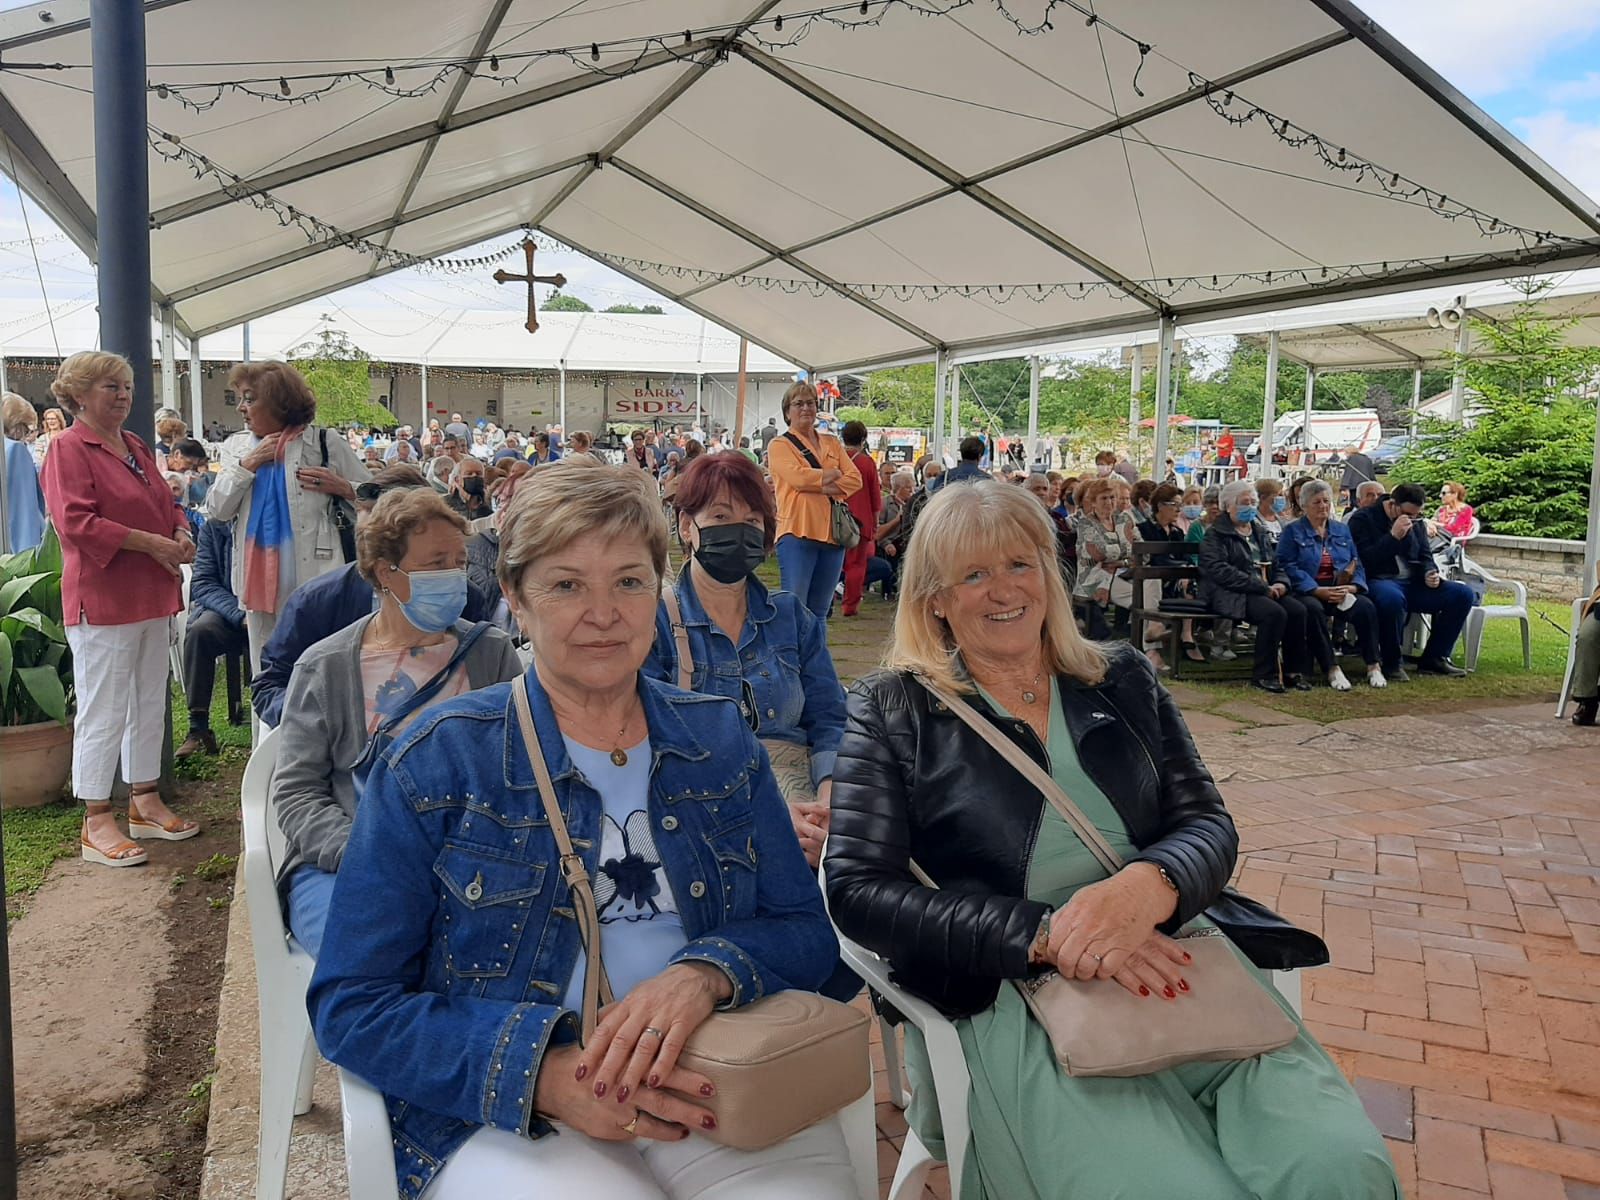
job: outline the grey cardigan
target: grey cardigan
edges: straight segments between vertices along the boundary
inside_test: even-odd
[[[330,873],[337,872],[353,823],[357,800],[353,772],[368,744],[361,670],[361,642],[372,615],[312,645],[293,667],[277,733],[279,751],[271,786],[276,817],[287,843],[278,876],[281,883],[297,867],[308,864]],[[510,637],[497,629],[488,629],[465,657],[468,686],[473,690],[520,677],[524,670]],[[474,627],[470,622],[458,621],[454,630],[462,637]]]

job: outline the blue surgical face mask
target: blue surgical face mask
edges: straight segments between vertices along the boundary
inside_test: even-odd
[[[1287,510],[1288,506],[1287,498],[1281,496],[1276,496],[1272,502],[1272,508],[1274,513],[1281,513]]]
[[[1247,525],[1255,522],[1259,516],[1259,509],[1255,506],[1247,506],[1238,508],[1234,519],[1238,525]]]
[[[426,633],[438,633],[447,629],[461,617],[468,595],[467,575],[464,569],[446,569],[442,570],[403,572],[410,581],[411,596],[408,600],[398,602],[407,621],[420,631]]]
[[[1199,505],[1186,505],[1182,507],[1182,515],[1187,519],[1192,521],[1200,519],[1203,515],[1204,511],[1203,507]]]

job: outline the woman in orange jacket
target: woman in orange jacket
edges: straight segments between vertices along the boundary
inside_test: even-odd
[[[796,595],[819,620],[825,620],[841,571],[846,551],[833,540],[831,502],[849,497],[863,487],[860,473],[838,440],[816,430],[817,395],[810,383],[797,382],[786,391],[781,406],[788,431],[768,444],[768,465],[773,481],[777,505],[777,550],[782,588]]]

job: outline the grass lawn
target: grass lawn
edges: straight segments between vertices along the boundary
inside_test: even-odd
[[[21,915],[20,901],[40,886],[50,865],[56,860],[76,853],[82,817],[82,806],[68,800],[36,808],[5,811],[3,815],[4,858],[7,906],[11,916]],[[212,724],[223,752],[220,758],[200,755],[175,765],[179,780],[207,780],[217,777],[221,761],[237,761],[241,768],[249,753],[250,729],[248,724],[235,728],[227,725],[226,690],[219,678],[213,701]],[[188,714],[180,688],[173,686],[175,746],[188,736]]]
[[[1249,687],[1247,679],[1207,680],[1201,671],[1183,676],[1184,706],[1210,710],[1219,705],[1243,700],[1305,719],[1326,722],[1412,710],[1442,710],[1462,701],[1502,701],[1508,703],[1556,697],[1564,673],[1569,640],[1570,602],[1530,598],[1532,670],[1523,668],[1519,622],[1512,620],[1487,620],[1476,672],[1461,679],[1424,676],[1411,672],[1411,682],[1379,690],[1364,687],[1364,676],[1346,669],[1355,687],[1351,693],[1339,694],[1322,687],[1307,693],[1268,694]],[[1489,593],[1487,603],[1510,603],[1512,595]],[[1462,665],[1465,653],[1458,642],[1456,663]]]

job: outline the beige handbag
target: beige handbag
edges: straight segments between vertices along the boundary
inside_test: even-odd
[[[856,1009],[810,992],[783,991],[729,1012],[715,1012],[691,1034],[678,1060],[684,1068],[705,1075],[716,1087],[713,1098],[683,1095],[683,1099],[711,1111],[718,1122],[715,1131],[694,1131],[717,1143],[746,1151],[769,1147],[830,1116],[864,1095],[872,1084],[868,1047],[869,1016]],[[512,689],[521,731],[560,857],[561,871],[570,889],[586,956],[581,1018],[581,1039],[586,1045],[594,1033],[600,1004],[615,1000],[602,961],[598,916],[590,880],[581,855],[574,850],[537,736],[525,687],[519,683]]]
[[[1061,1068],[1072,1076],[1141,1076],[1189,1062],[1241,1060],[1281,1048],[1298,1037],[1299,1028],[1268,991],[1246,969],[1221,930],[1201,926],[1176,935],[1192,959],[1184,975],[1193,982],[1192,991],[1175,1002],[1137,996],[1111,980],[1069,980],[1053,969],[1013,982],[1036,1020],[1046,1029]],[[1110,875],[1125,864],[1106,839],[1044,769],[963,701],[924,678],[918,681],[966,723],[1044,795]],[[927,886],[938,886],[914,865],[913,870]]]

